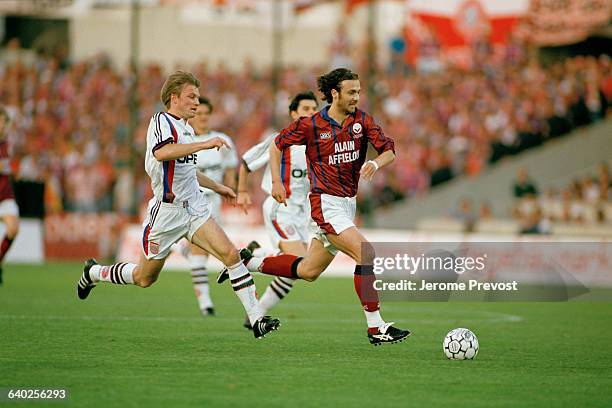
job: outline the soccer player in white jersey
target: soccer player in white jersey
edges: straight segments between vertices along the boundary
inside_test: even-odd
[[[195,141],[204,142],[220,137],[229,147],[224,146],[219,149],[206,149],[198,152],[197,169],[209,178],[218,183],[222,183],[234,190],[236,182],[236,168],[239,164],[234,144],[230,137],[223,133],[211,130],[209,125],[213,107],[209,99],[205,97],[200,97],[198,107],[194,117],[189,122],[195,132]],[[209,253],[192,243],[186,256],[189,260],[194,288],[201,313],[205,316],[214,316],[214,307],[209,289],[207,265]],[[220,195],[208,188],[200,188],[211,205],[211,216],[221,225],[221,209],[222,199]]]
[[[208,178],[196,169],[197,151],[227,146],[223,139],[216,138],[203,142],[194,142],[194,131],[187,121],[195,116],[199,102],[199,80],[190,73],[177,71],[168,77],[162,88],[161,99],[167,111],[155,114],[151,120],[147,135],[147,149],[145,159],[145,168],[151,180],[154,196],[149,202],[147,216],[143,224],[142,251],[139,263],[118,263],[108,266],[98,265],[94,259],[87,260],[77,287],[78,298],[85,299],[98,282],[109,282],[115,284],[132,284],[145,288],[153,284],[158,278],[172,245],[184,237],[217,258],[229,269],[233,290],[242,303],[252,325],[255,337],[260,338],[280,325],[279,321],[263,314],[256,296],[256,289],[252,277],[240,260],[238,251],[211,216],[209,203],[199,189],[200,185],[209,188],[233,202],[236,196],[232,189]]]
[[[305,151],[305,146],[293,146],[283,152],[281,159],[281,177],[288,195],[286,207],[274,200],[271,195],[272,185],[269,164],[269,147],[279,133],[273,133],[244,153],[239,173],[238,192],[238,204],[242,206],[246,213],[252,202],[248,190],[248,179],[249,173],[266,166],[261,187],[268,195],[262,206],[265,227],[274,247],[284,253],[304,257],[307,252],[307,244],[310,240],[309,225],[311,220],[308,194],[310,187],[307,171]],[[260,299],[260,304],[265,313],[273,307],[290,292],[293,287],[294,280],[286,277],[276,277],[270,284]],[[289,114],[293,122],[301,117],[309,117],[316,113],[318,102],[313,92],[309,91],[297,94],[292,100],[289,106]],[[244,324],[248,328],[248,321]]]

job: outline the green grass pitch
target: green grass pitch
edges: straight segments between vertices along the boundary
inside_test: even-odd
[[[212,286],[218,317],[202,319],[197,309],[189,274],[164,271],[155,285],[147,289],[102,285],[97,287],[86,301],[77,300],[75,286],[81,270],[78,264],[49,264],[42,266],[5,265],[5,283],[0,288],[0,388],[67,388],[70,394],[67,403],[0,403],[1,406],[156,407],[383,407],[438,406],[503,407],[612,406],[612,302],[529,303],[383,303],[382,316],[414,331],[413,336],[403,343],[373,348],[367,341],[364,318],[350,279],[323,278],[314,283],[297,282],[294,292],[272,312],[282,320],[281,330],[259,341],[242,327],[243,311],[229,286]],[[441,346],[445,333],[458,326],[472,329],[480,340],[480,353],[474,361],[450,361],[444,357]],[[258,288],[261,294],[268,279],[257,277]]]

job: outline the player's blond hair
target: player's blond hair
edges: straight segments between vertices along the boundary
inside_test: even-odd
[[[188,84],[198,87],[200,86],[200,81],[191,73],[178,70],[180,71],[176,71],[167,78],[162,88],[160,98],[165,107],[168,109],[170,108],[171,95],[174,94],[179,96],[184,86]]]

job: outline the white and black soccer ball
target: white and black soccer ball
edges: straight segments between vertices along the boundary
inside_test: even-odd
[[[477,338],[473,332],[465,328],[457,328],[450,331],[446,336],[443,342],[443,351],[448,359],[462,360],[467,359],[474,359],[478,353],[479,349],[479,343]]]

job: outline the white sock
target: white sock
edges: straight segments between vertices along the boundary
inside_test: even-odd
[[[252,325],[264,315],[260,307],[256,294],[256,288],[252,276],[242,262],[236,264],[228,267],[229,276],[232,284],[233,290],[240,300],[249,318],[250,323]]]
[[[115,284],[134,284],[133,276],[133,272],[138,265],[131,263],[118,263],[109,266],[97,265],[92,266],[89,271],[90,277],[94,283],[99,282],[109,282]]]
[[[259,301],[262,310],[264,314],[268,311],[273,307],[291,291],[293,287],[294,279],[283,277],[276,277],[269,285],[264,293],[261,297]]]
[[[100,272],[102,268],[102,266],[100,265],[94,265],[90,268],[89,273],[90,277],[93,282],[96,283],[100,281]]]
[[[262,257],[252,257],[248,262],[246,265],[248,271],[254,272],[258,272],[261,265],[262,265],[264,258]]]
[[[207,255],[191,255],[189,258],[190,263],[192,280],[194,288],[199,304],[200,309],[203,310],[210,307],[213,307],[213,303],[210,294],[207,268],[206,268],[208,257]]]
[[[380,327],[385,323],[380,314],[379,310],[372,312],[364,311],[367,321],[368,328],[376,328]]]

